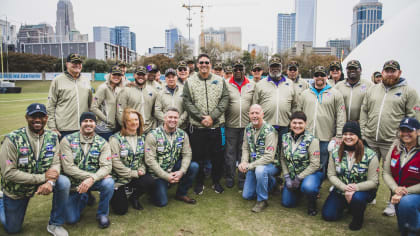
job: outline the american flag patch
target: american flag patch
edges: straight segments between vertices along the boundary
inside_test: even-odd
[[[112,156],[110,156],[105,159],[110,160],[112,159]]]
[[[413,110],[416,111],[420,111],[420,106],[417,105],[413,107]]]
[[[273,146],[269,146],[265,149],[268,151],[274,151],[274,147]]]
[[[320,155],[320,151],[316,151],[314,152],[313,153],[314,156],[319,156]]]

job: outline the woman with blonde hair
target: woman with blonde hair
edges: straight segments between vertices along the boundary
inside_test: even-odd
[[[128,202],[130,202],[134,209],[141,210],[143,209],[138,199],[144,192],[150,192],[154,181],[152,177],[146,173],[146,167],[144,161],[144,153],[145,155],[143,128],[144,125],[142,116],[139,112],[131,108],[125,108],[122,117],[122,130],[112,135],[109,142],[111,147],[112,159],[112,164],[113,168],[112,175],[115,181],[115,189],[113,197],[111,200],[111,207],[116,214],[122,215],[126,213],[128,209]],[[132,194],[127,200],[127,190],[129,193],[132,188]]]

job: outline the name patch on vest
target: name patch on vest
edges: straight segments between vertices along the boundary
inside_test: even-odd
[[[419,168],[415,166],[409,166],[409,167],[408,171],[416,173],[419,173]]]
[[[27,155],[29,152],[29,148],[24,146],[25,147],[21,147],[19,150],[19,152],[23,155]]]
[[[98,151],[94,150],[92,152],[91,150],[91,155],[95,156],[99,156],[100,153]]]
[[[50,144],[46,145],[46,151],[51,151],[49,152],[53,151],[54,146]]]
[[[18,160],[20,165],[21,164],[22,166],[22,164],[25,165],[29,163],[29,161],[28,157],[24,158],[19,158]]]
[[[391,166],[394,167],[396,166],[397,160],[398,159],[391,159]]]

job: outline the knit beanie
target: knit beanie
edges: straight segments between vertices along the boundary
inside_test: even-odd
[[[91,119],[95,121],[96,124],[96,115],[92,112],[83,112],[80,118],[80,124],[86,119]]]
[[[361,132],[360,127],[358,122],[354,121],[349,121],[347,122],[346,122],[343,128],[343,135],[346,132],[350,132],[358,136],[359,139],[361,139]]]

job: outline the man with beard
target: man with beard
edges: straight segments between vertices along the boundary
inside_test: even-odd
[[[28,126],[14,131],[6,135],[1,147],[0,154],[1,186],[4,193],[0,200],[0,220],[3,225],[6,232],[11,234],[19,232],[23,223],[27,207],[30,199],[34,194],[45,195],[53,194],[52,208],[49,223],[46,230],[54,235],[68,235],[67,231],[62,227],[65,220],[65,204],[68,194],[70,186],[69,180],[64,176],[60,175],[60,168],[58,136],[55,132],[44,129],[48,119],[46,108],[43,104],[35,103],[28,106],[25,116]]]
[[[146,85],[150,88],[154,89],[157,93],[158,92],[161,90],[162,90],[162,86],[157,82],[156,81],[156,76],[158,73],[158,71],[160,75],[160,72],[158,68],[155,64],[148,64],[146,68],[147,73],[146,74]]]
[[[338,61],[334,61],[330,63],[329,68],[329,77],[327,81],[328,84],[333,87],[337,85],[339,82],[344,80],[344,76],[342,70],[341,63]]]
[[[186,62],[184,61],[180,61],[179,63],[178,61],[177,71],[177,75],[178,79],[177,84],[182,87],[185,83],[189,76],[189,67],[188,67]]]
[[[338,83],[334,88],[340,91],[343,96],[344,102],[347,109],[346,112],[346,121],[359,121],[360,117],[360,111],[364,96],[365,96],[367,91],[372,85],[371,81],[367,81],[360,78],[362,70],[359,60],[352,60],[347,63],[346,72],[347,70],[347,79]]]
[[[238,167],[239,171],[246,174],[244,189],[242,195],[244,199],[250,200],[257,199],[257,202],[251,210],[256,213],[263,211],[268,205],[268,193],[274,188],[276,180],[274,176],[280,171],[276,166],[279,162],[277,154],[277,146],[278,139],[276,130],[269,124],[263,120],[264,114],[262,107],[257,104],[253,104],[249,110],[249,117],[251,122],[246,126],[242,148],[242,159],[240,164]]]
[[[117,98],[117,104],[119,112],[118,119],[119,124],[122,125],[122,116],[123,112],[126,107],[130,107],[136,110],[141,114],[144,121],[144,132],[147,133],[153,128],[154,124],[153,110],[155,102],[158,92],[150,86],[146,84],[146,68],[142,66],[136,68],[134,75],[135,81],[134,86],[129,87],[125,87],[120,93]],[[155,81],[152,82],[156,83]]]
[[[66,211],[66,222],[70,224],[75,224],[80,220],[81,214],[87,203],[87,191],[100,191],[100,196],[99,205],[97,210],[96,219],[100,228],[107,228],[110,224],[109,217],[109,203],[114,192],[114,181],[110,175],[112,168],[111,152],[110,147],[106,140],[94,132],[96,125],[96,117],[94,113],[90,112],[83,112],[80,118],[80,131],[64,137],[60,144],[61,158],[61,162],[64,173],[70,179],[71,185],[71,190],[67,200]]]
[[[309,83],[304,80],[300,78],[299,73],[299,65],[297,61],[292,61],[288,64],[287,71],[287,75],[289,79],[293,81],[293,86],[295,90],[296,96],[296,97],[300,97],[301,93],[308,88],[309,88]]]
[[[80,129],[78,118],[80,117],[81,113],[89,111],[92,100],[92,94],[90,81],[88,78],[81,76],[82,66],[82,59],[80,55],[72,53],[67,58],[66,66],[67,70],[62,74],[56,77],[51,83],[48,98],[47,109],[49,118],[47,124],[49,128],[57,133],[60,139],[69,134],[76,132]]]
[[[210,73],[211,69],[210,57],[206,54],[199,54],[198,61],[199,73],[190,76],[183,89],[183,100],[184,106],[188,113],[191,126],[190,130],[191,134],[191,147],[193,151],[193,160],[199,163],[200,167],[198,172],[196,185],[194,189],[195,193],[201,195],[204,189],[204,168],[203,163],[207,160],[211,160],[212,164],[212,172],[213,188],[216,193],[222,193],[224,190],[220,183],[223,169],[223,161],[222,139],[221,128],[224,122],[224,113],[228,105],[229,100],[229,96],[225,80],[217,75]]]
[[[256,84],[253,101],[254,104],[259,104],[263,108],[265,120],[277,130],[279,141],[278,143],[281,144],[281,136],[288,132],[288,127],[290,120],[291,113],[295,110],[297,106],[295,92],[292,81],[281,75],[282,67],[280,58],[276,57],[272,57],[269,62],[269,75],[267,79],[263,80]]]
[[[327,83],[327,77],[325,69],[323,66],[317,66],[314,71],[314,81],[310,88],[302,92],[300,100],[300,105],[303,111],[307,116],[308,131],[312,133],[320,142],[320,166],[323,173],[325,179],[329,156],[328,147],[329,142],[333,139],[338,145],[341,144],[342,136],[342,130],[345,123],[345,107],[343,97],[340,92]]]
[[[362,132],[362,139],[366,141],[369,146],[378,154],[378,159],[385,158],[395,138],[399,123],[404,117],[413,117],[420,118],[420,103],[418,95],[415,89],[409,86],[405,78],[400,77],[402,72],[400,68],[400,64],[394,60],[386,61],[383,67],[382,74],[383,79],[382,83],[371,87],[367,92],[362,103],[360,118],[360,125]],[[395,216],[395,207],[390,203],[384,211],[384,214],[388,216]]]
[[[153,130],[146,136],[145,151],[145,161],[151,174],[155,178],[154,187],[154,195],[153,200],[155,205],[162,207],[168,204],[167,190],[169,184],[179,184],[176,194],[175,199],[190,204],[195,204],[196,200],[187,196],[188,190],[192,185],[194,179],[198,171],[199,167],[196,162],[191,162],[191,149],[188,136],[186,132],[178,128],[179,111],[175,108],[168,108],[164,118],[164,124]]]
[[[226,122],[225,124],[226,128],[226,141],[225,162],[226,186],[231,189],[234,185],[234,183],[236,168],[236,162],[240,163],[242,155],[241,150],[242,150],[243,136],[245,126],[249,124],[249,117],[248,112],[250,105],[251,107],[254,92],[255,84],[250,82],[245,76],[245,67],[242,61],[239,60],[234,63],[234,73],[232,78],[228,80],[227,86],[229,93],[229,104],[225,112]],[[238,179],[238,188],[242,190],[245,179],[245,176],[239,172]]]
[[[253,80],[251,80],[255,83],[258,83],[261,79],[262,78],[263,70],[262,66],[259,64],[254,64],[252,68],[251,74],[253,75]]]

